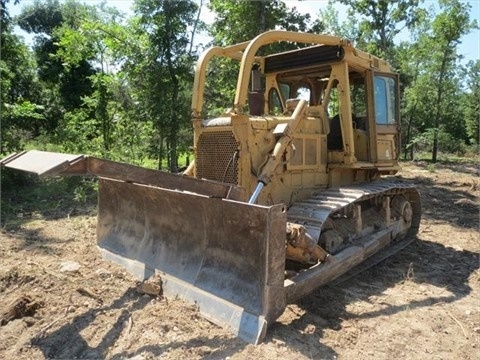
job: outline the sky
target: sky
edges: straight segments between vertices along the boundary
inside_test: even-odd
[[[459,47],[459,53],[464,56],[462,63],[466,63],[467,61],[480,59],[480,29],[475,29],[468,34],[462,37]],[[306,0],[302,1],[290,0],[284,0],[285,4],[290,8],[296,7],[300,13],[309,13],[314,20],[320,9],[324,9],[328,5],[328,0]],[[132,14],[131,8],[134,0],[107,0],[107,5],[114,7],[127,14]],[[471,5],[470,14],[470,20],[476,20],[480,27],[480,0],[463,1]],[[21,0],[19,5],[12,5],[13,1],[7,5],[11,16],[19,15],[23,6],[32,4],[34,0]],[[214,19],[214,15],[204,6],[201,16],[202,20],[210,24]],[[345,20],[346,15],[346,6],[339,4],[335,5],[339,14],[339,21]],[[23,36],[28,43],[31,43],[33,36],[24,32],[17,27],[16,31],[19,35]],[[427,8],[432,6],[438,9],[438,1],[430,0],[425,0],[423,6]],[[94,5],[100,3],[100,0],[84,0],[85,3]],[[202,38],[202,42],[206,43],[209,39]],[[401,40],[408,40],[408,34],[405,34],[406,38]]]

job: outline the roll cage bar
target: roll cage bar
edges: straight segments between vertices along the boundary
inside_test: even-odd
[[[201,114],[203,107],[206,72],[209,62],[215,57],[223,57],[240,61],[240,68],[238,76],[233,109],[234,113],[242,113],[247,101],[250,71],[255,63],[261,64],[263,58],[255,55],[262,46],[277,42],[292,42],[315,45],[325,45],[342,47],[345,51],[345,56],[349,61],[367,69],[372,68],[376,68],[383,71],[391,71],[390,66],[385,61],[374,56],[354,48],[349,40],[343,39],[335,36],[293,32],[278,30],[273,30],[261,34],[254,38],[253,40],[225,47],[214,46],[204,51],[200,57],[196,65],[192,100],[192,118],[201,118]]]

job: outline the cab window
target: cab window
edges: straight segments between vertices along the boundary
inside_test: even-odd
[[[310,102],[311,96],[311,91],[309,87],[305,85],[302,85],[298,87],[296,91],[296,95],[295,98],[305,100],[308,102]]]
[[[290,84],[279,82],[279,86],[282,98],[285,101],[290,98],[290,90],[291,92]]]
[[[382,125],[396,124],[395,116],[396,112],[395,81],[393,78],[384,76],[375,76],[374,79],[375,112],[376,123]]]
[[[272,115],[277,115],[282,113],[283,112],[283,108],[281,100],[279,95],[276,89],[275,88],[271,88],[269,92],[268,101],[269,99],[269,113]]]

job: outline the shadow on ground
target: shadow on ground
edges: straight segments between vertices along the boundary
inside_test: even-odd
[[[129,319],[134,312],[144,309],[151,300],[150,296],[139,296],[134,288],[129,288],[122,296],[115,300],[111,304],[88,310],[76,316],[67,323],[56,330],[43,336],[39,336],[31,341],[31,345],[41,350],[45,358],[64,359],[82,358],[87,359],[104,359],[109,349],[115,345],[128,325]],[[240,340],[233,338],[228,339],[218,336],[212,337],[199,337],[185,341],[172,341],[159,344],[152,339],[152,343],[132,350],[115,354],[110,358],[118,360],[128,358],[145,353],[156,358],[165,353],[179,348],[186,351],[195,357],[201,356],[210,359],[223,359],[236,353],[248,345]],[[108,323],[108,331],[101,336],[99,340],[90,338],[90,345],[81,333],[91,325],[99,327],[95,334],[104,332],[96,320],[98,315],[109,313],[113,323]],[[209,349],[218,349],[222,349],[211,354]],[[162,319],[158,318],[158,326],[161,327]],[[97,343],[93,347],[91,343]]]
[[[13,171],[9,169],[1,169],[1,214],[0,223],[3,229],[14,229],[28,222],[36,219],[55,220],[80,215],[96,214],[97,193],[96,189],[96,179],[92,178],[68,177],[40,178],[34,175]]]
[[[120,336],[130,316],[131,312],[144,308],[151,299],[147,297],[139,297],[136,293],[134,288],[129,288],[122,296],[114,301],[109,305],[102,306],[98,308],[90,309],[83,313],[74,317],[71,321],[45,336],[40,336],[32,340],[32,345],[39,348],[43,353],[46,358],[64,359],[81,358],[97,359],[104,358],[104,354],[108,348],[114,344]],[[114,323],[109,326],[110,328],[103,336],[95,347],[90,346],[80,333],[93,323],[98,315],[116,309],[121,309],[121,313],[117,317]]]
[[[478,267],[478,253],[450,248],[437,243],[418,239],[407,248],[383,262],[340,284],[322,287],[296,303],[303,312],[290,323],[277,322],[271,326],[265,339],[266,343],[282,344],[291,350],[299,352],[308,358],[334,359],[338,355],[335,351],[321,342],[325,329],[341,330],[343,321],[356,318],[372,318],[390,315],[421,307],[427,307],[440,303],[451,303],[463,298],[472,292],[467,280]],[[118,341],[132,313],[145,307],[151,298],[138,296],[134,288],[130,288],[124,294],[109,305],[87,310],[53,332],[34,340],[31,344],[40,349],[46,358],[104,358],[109,349]],[[184,341],[171,341],[160,344],[153,343],[136,349],[115,354],[112,358],[118,360],[142,354],[149,354],[156,357],[176,349],[182,349],[182,353],[187,353],[197,358],[214,359],[223,359],[243,351],[249,345],[237,339],[218,336],[201,336]],[[348,305],[356,301],[367,301],[372,296],[380,295],[390,288],[404,281],[412,281],[418,284],[430,284],[446,290],[443,295],[435,296],[398,305],[389,305],[382,309],[363,313],[359,315],[351,313],[347,310]],[[104,333],[100,338],[95,340],[95,346],[89,345],[82,335],[82,331],[96,322],[97,315],[116,310],[108,330],[105,334],[101,329],[97,333]]]
[[[396,178],[403,182],[407,182],[415,185],[421,196],[422,208],[422,218],[431,220],[435,222],[444,222],[461,228],[472,229],[478,229],[478,219],[479,214],[480,200],[475,190],[469,190],[469,186],[475,186],[462,183],[445,183],[437,182],[430,178],[420,176],[412,178],[404,178],[400,176]]]
[[[35,251],[36,253],[53,254],[60,256],[66,251],[62,246],[58,246],[58,244],[65,245],[72,242],[77,241],[73,235],[67,238],[53,237],[49,237],[44,235],[41,228],[29,229],[22,228],[20,229],[1,232],[1,237],[6,238],[10,237],[15,239],[15,251]]]
[[[344,320],[386,316],[421,307],[428,307],[441,303],[451,303],[463,298],[470,294],[472,290],[468,284],[469,276],[479,268],[479,253],[463,250],[456,250],[434,242],[417,240],[410,246],[379,264],[342,283],[323,287],[297,302],[298,306],[303,310],[301,315],[289,325],[275,323],[270,331],[287,343],[303,337],[306,329],[310,328],[315,329],[316,343],[320,342],[324,329],[340,330]],[[399,305],[388,305],[383,309],[363,313],[359,315],[348,312],[347,306],[356,301],[367,301],[370,297],[380,295],[390,288],[404,281],[412,281],[418,284],[429,284],[446,290],[443,295],[430,297],[420,300],[413,300],[407,303]],[[296,342],[312,342],[307,338]]]

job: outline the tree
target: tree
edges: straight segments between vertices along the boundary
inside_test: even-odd
[[[40,87],[35,72],[36,64],[30,51],[18,36],[13,33],[13,22],[6,8],[7,1],[1,1],[1,31],[0,36],[1,52],[0,63],[0,84],[1,88],[0,109],[2,114],[1,129],[2,139],[0,153],[5,154],[10,152],[22,150],[26,141],[38,134],[44,119],[44,108],[39,104],[40,94]]]
[[[213,38],[213,45],[227,46],[251,40],[258,35],[266,31],[276,29],[307,32],[318,32],[322,30],[321,22],[311,25],[310,14],[301,15],[295,8],[289,10],[283,1],[276,0],[260,1],[211,0],[208,5],[210,10],[215,13],[215,20],[208,30]],[[212,60],[205,89],[206,111],[209,116],[218,115],[229,105],[233,105],[233,101],[239,68],[239,62],[222,58]],[[305,46],[283,42],[282,43],[272,44],[261,48],[258,53],[265,54],[279,52]]]
[[[65,111],[70,111],[82,106],[82,97],[91,94],[92,86],[90,78],[96,71],[88,61],[84,59],[78,62],[77,66],[68,68],[64,67],[61,59],[56,55],[59,48],[58,44],[59,39],[55,32],[59,27],[68,26],[73,29],[77,29],[82,18],[95,11],[94,7],[81,4],[73,0],[61,3],[57,0],[49,0],[42,2],[37,0],[31,5],[24,7],[18,18],[18,24],[25,32],[36,34],[33,47],[38,68],[39,79],[43,82],[45,91],[42,97],[57,107],[49,107],[47,112],[48,130],[51,131],[57,127],[59,119],[63,118]]]
[[[116,8],[108,8],[102,3],[97,10],[82,14],[77,21],[74,29],[67,22],[53,30],[54,36],[58,39],[55,57],[61,60],[62,66],[68,71],[72,70],[86,62],[95,68],[95,73],[88,77],[92,87],[91,94],[82,96],[82,111],[87,110],[98,125],[94,128],[98,128],[101,135],[102,149],[103,156],[108,156],[113,144],[113,121],[121,107],[122,103],[114,101],[114,91],[119,88],[114,85],[125,80],[117,70],[123,56],[120,50],[128,35],[125,28],[120,25],[121,16]]]
[[[284,30],[305,32],[309,30],[310,14],[302,15],[294,8],[290,11],[283,1],[274,0],[264,1],[247,1],[225,0],[211,0],[208,6],[215,14],[215,20],[211,26],[210,33],[213,37],[214,44],[224,46],[250,40],[259,34],[266,31],[279,28]]]
[[[178,167],[178,157],[177,150],[179,133],[182,127],[189,126],[191,90],[193,79],[192,69],[195,58],[191,52],[188,30],[196,24],[198,6],[195,2],[188,0],[170,1],[138,0],[135,4],[135,13],[137,17],[134,21],[132,30],[138,38],[136,53],[126,61],[125,69],[129,74],[130,83],[134,90],[143,114],[154,123],[155,135],[152,150],[158,160],[158,168],[162,168],[162,160],[167,157],[170,170],[175,172]]]
[[[476,25],[470,21],[469,16],[468,5],[457,0],[448,1],[441,0],[440,4],[443,10],[434,20],[432,24],[432,33],[424,39],[426,45],[430,50],[430,62],[427,68],[432,77],[432,82],[435,88],[434,108],[432,109],[433,119],[433,125],[432,162],[437,162],[438,146],[438,142],[440,126],[447,124],[446,119],[451,108],[448,95],[452,91],[458,90],[458,84],[453,84],[449,81],[452,77],[452,73],[456,70],[459,57],[456,50],[462,36],[470,31]]]
[[[425,59],[428,59],[428,50],[419,39],[423,34],[430,31],[431,23],[428,16],[423,16],[412,29],[411,34],[411,42],[404,41],[395,48],[397,65],[399,69],[400,75],[402,101],[403,105],[401,108],[402,130],[402,143],[404,150],[404,157],[407,158],[409,154],[412,161],[414,148],[412,139],[419,135],[419,124],[428,121],[429,116],[428,112],[421,111],[425,109],[419,105],[422,101],[426,101],[431,94],[430,89],[430,82],[424,77],[420,76],[425,73],[423,69]]]
[[[368,0],[340,0],[341,3],[349,6],[349,16],[358,17],[360,18],[356,42],[359,47],[373,54],[389,60],[393,63],[394,55],[392,50],[394,47],[394,38],[405,28],[410,28],[417,22],[423,11],[419,6],[420,0],[380,0],[376,1]]]
[[[442,11],[430,22],[426,17],[414,33],[415,42],[410,44],[404,44],[397,51],[398,62],[407,86],[404,93],[405,105],[403,109],[403,117],[406,121],[406,129],[404,133],[407,145],[413,157],[413,146],[429,147],[432,155],[432,161],[436,163],[439,150],[450,152],[463,150],[467,134],[464,117],[460,100],[465,99],[458,63],[461,56],[457,54],[457,49],[461,36],[469,31],[476,24],[469,22],[468,7],[458,1],[440,3]]]
[[[320,10],[318,14],[317,18],[314,22],[314,27],[320,27],[325,33],[348,39],[354,42],[354,43],[358,42],[360,38],[359,33],[359,29],[358,20],[356,16],[354,16],[352,12],[348,12],[346,21],[340,22],[339,19],[339,14],[337,10],[334,6],[334,1],[329,1],[327,6],[324,10]]]
[[[479,137],[480,133],[480,66],[480,60],[476,60],[475,62],[471,61],[467,64],[467,68],[465,72],[468,90],[461,96],[461,106],[463,117],[465,121],[466,132],[470,143],[479,145],[480,141]]]

